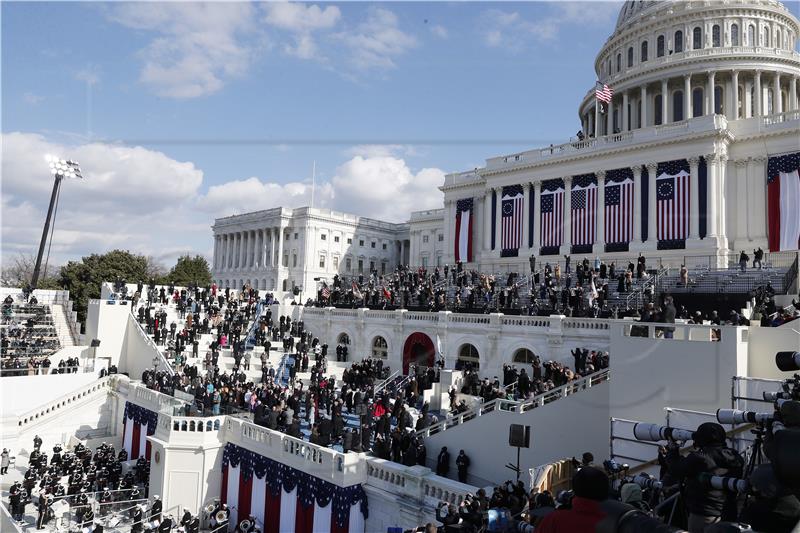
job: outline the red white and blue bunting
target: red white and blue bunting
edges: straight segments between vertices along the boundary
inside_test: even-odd
[[[228,443],[223,451],[221,501],[231,509],[230,528],[234,528],[242,520],[252,515],[262,527],[263,533],[363,533],[368,511],[367,497],[361,485],[340,487],[236,445]]]
[[[134,460],[144,455],[149,461],[151,453],[151,447],[150,442],[146,440],[146,436],[155,434],[158,418],[158,414],[155,412],[132,403],[126,401],[123,419],[123,448],[127,451],[129,460]]]

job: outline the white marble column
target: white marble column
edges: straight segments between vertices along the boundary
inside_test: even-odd
[[[279,268],[283,266],[283,254],[284,240],[284,236],[285,226],[279,226],[278,231],[278,264]],[[287,264],[288,267],[288,261]]]
[[[523,227],[521,248],[526,255],[530,247],[529,235],[530,222],[529,224],[530,218],[530,183],[527,182],[522,185],[523,189]]]
[[[496,197],[496,205],[495,228],[495,249],[496,253],[495,255],[499,257],[502,249],[501,237],[502,225],[501,223],[502,219],[502,187],[495,187]]]
[[[232,234],[229,233],[225,235],[226,241],[226,249],[225,266],[225,270],[228,271],[232,269],[232,263],[234,239]]]
[[[783,109],[781,93],[780,87],[781,83],[781,76],[780,72],[776,72],[774,77],[773,98],[773,113],[778,114],[783,113]]]
[[[641,100],[641,107],[640,105],[641,113],[641,127],[644,128],[648,126],[647,119],[648,119],[647,108],[648,103],[647,92],[647,84],[642,85],[640,90],[641,94],[640,98]]]
[[[691,83],[691,74],[685,74],[684,77],[684,114],[683,118],[686,119],[692,118],[692,98],[691,94],[692,90]]]
[[[483,252],[487,253],[491,251],[491,242],[492,198],[492,190],[490,189],[486,191],[484,199],[483,220],[484,224],[483,235],[484,237]]]
[[[541,181],[536,181],[534,184],[532,201],[534,226],[533,245],[532,253],[538,256],[541,245],[541,233],[540,229],[541,219],[540,207],[541,203]]]
[[[762,116],[763,112],[762,100],[762,96],[761,71],[756,71],[754,79],[754,91],[753,89],[754,96],[753,101],[754,108],[752,117]]]
[[[790,80],[789,89],[789,94],[788,105],[790,106],[790,110],[795,111],[798,109],[797,81],[797,77],[792,76]]]
[[[698,170],[699,166],[699,157],[690,157],[688,159],[690,170],[690,187],[689,204],[690,208],[689,227],[689,239],[699,239],[699,174]]]
[[[606,242],[605,237],[605,185],[606,171],[600,171],[596,173],[598,191],[596,211],[596,235],[594,248],[595,252],[601,254],[605,253],[605,246]]]
[[[663,79],[661,83],[661,91],[662,99],[661,104],[662,124],[666,124],[670,122],[668,112],[668,102],[669,98],[668,89],[668,79]]]
[[[570,254],[572,242],[571,235],[572,222],[571,219],[571,194],[572,176],[567,176],[563,178],[565,189],[564,198],[563,229],[563,239],[562,246],[565,254]]]
[[[219,258],[218,252],[220,239],[218,235],[214,235],[214,241],[212,261],[212,270],[216,271],[217,269]]]
[[[720,246],[727,247],[727,238],[728,234],[727,225],[727,215],[728,211],[727,206],[728,197],[727,192],[727,172],[728,154],[721,154],[719,157],[717,172],[717,191],[718,189],[717,214],[718,219],[717,223],[718,233],[720,237]]]
[[[712,153],[705,156],[707,168],[707,206],[706,210],[707,214],[706,218],[707,222],[706,227],[706,237],[716,238],[718,234],[718,226],[717,222],[718,216],[718,202],[717,198],[718,190],[718,157],[716,153]]]
[[[614,107],[613,102],[613,98],[608,102],[607,107],[607,124],[606,135],[610,135],[614,133],[613,122],[613,111]]]
[[[627,90],[623,92],[622,111],[622,124],[621,131],[628,131],[631,129],[628,127],[629,121],[629,99],[628,92]]]
[[[647,242],[653,244],[653,250],[658,240],[657,235],[656,218],[656,200],[657,196],[656,185],[656,179],[657,163],[653,162],[650,162],[646,165],[648,173],[648,237]]]
[[[642,234],[641,229],[642,225],[641,214],[641,165],[636,165],[631,168],[633,175],[633,189],[634,193],[633,198],[633,237],[632,242],[638,245],[642,243]]]
[[[707,96],[706,101],[707,105],[706,114],[711,115],[715,114],[716,107],[715,104],[715,72],[708,72],[707,79],[707,90],[706,88]]]
[[[735,160],[736,175],[737,225],[737,240],[743,243],[750,240],[749,214],[748,211],[748,183],[747,174],[749,158]],[[745,244],[737,245],[737,248],[742,248]]]
[[[234,242],[233,245],[232,269],[239,269],[239,262],[240,238],[240,233],[236,232],[233,237]]]
[[[738,94],[739,80],[739,74],[738,70],[732,70],[732,91],[731,98],[732,106],[731,119],[736,121],[739,117],[739,99]]]
[[[455,260],[455,241],[454,226],[455,214],[453,210],[455,202],[451,200],[446,200],[444,203],[444,218],[443,222],[444,242],[444,252],[443,256],[446,262],[451,262]],[[431,238],[435,240],[436,235],[431,235]]]

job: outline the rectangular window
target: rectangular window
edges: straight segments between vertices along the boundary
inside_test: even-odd
[[[421,259],[423,268],[427,268],[428,264],[428,258],[426,257],[422,257]]]
[[[321,234],[320,236],[321,240],[325,241],[327,237],[326,234]]]
[[[351,258],[346,258],[346,270],[348,273],[351,272],[352,268],[352,262]]]
[[[376,243],[377,242],[373,241],[371,243],[371,248],[376,248]]]
[[[375,269],[375,265],[374,261],[370,261],[370,272],[373,272]]]
[[[340,237],[338,236],[334,236],[334,241],[335,243],[339,243],[340,241]]]
[[[323,254],[320,255],[319,263],[319,267],[321,268],[325,268],[325,255]]]
[[[444,235],[443,234],[439,234],[438,236],[438,240],[439,242],[443,242],[444,238]]]
[[[429,236],[427,235],[423,235],[423,243],[428,243],[429,241]]]
[[[363,260],[359,259],[358,262],[358,273],[363,273]]]
[[[338,256],[334,256],[333,259],[333,269],[337,271],[338,271],[339,265],[339,258]]]
[[[385,243],[382,244],[382,249],[385,250],[387,249],[387,244]]]
[[[386,266],[387,266],[385,262],[382,262],[381,265],[381,273],[382,275],[386,274]]]
[[[299,235],[298,233],[294,233],[294,238],[296,241],[299,237],[297,236]]]
[[[297,254],[293,254],[293,267],[297,267],[298,258]]]
[[[364,242],[366,241],[363,240],[359,240],[359,246],[362,247],[364,246]]]
[[[442,267],[442,257],[440,254],[436,259],[436,266],[438,267]]]
[[[284,267],[288,267],[289,261],[289,257],[287,253],[283,258],[283,265]]]

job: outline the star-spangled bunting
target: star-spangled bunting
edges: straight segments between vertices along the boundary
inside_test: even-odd
[[[158,413],[137,405],[126,400],[124,411],[124,417],[138,424],[147,426],[147,434],[150,435],[154,434],[156,429],[158,418]]]

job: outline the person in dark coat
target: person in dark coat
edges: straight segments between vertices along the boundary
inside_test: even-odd
[[[458,480],[462,483],[466,483],[468,469],[470,465],[470,461],[469,457],[465,453],[463,449],[462,449],[456,459],[456,462],[458,474]]]
[[[441,450],[437,458],[436,474],[445,477],[448,475],[450,463],[450,454],[447,450],[447,446],[441,448]]]

